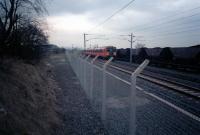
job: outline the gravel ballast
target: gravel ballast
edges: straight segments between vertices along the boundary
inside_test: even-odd
[[[63,124],[61,130],[58,134],[62,134],[77,135],[81,134],[79,135],[107,134],[104,128],[100,118],[97,113],[93,111],[89,101],[86,96],[85,92],[84,91],[81,87],[78,79],[72,69],[65,55],[61,53],[61,55],[52,56],[48,65],[52,67],[55,78],[55,81],[59,87],[59,91],[56,96],[57,97],[57,101],[60,108],[60,111],[59,111],[61,119],[63,120]]]

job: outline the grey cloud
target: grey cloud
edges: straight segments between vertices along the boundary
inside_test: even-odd
[[[125,3],[120,0],[53,0],[49,5],[48,7],[50,14],[58,14],[67,13],[78,14],[82,14],[86,12],[90,12],[98,10],[108,10],[114,8],[116,8],[123,3]]]
[[[152,36],[156,36],[162,33],[173,32],[182,30],[180,28],[186,29],[191,26],[198,27],[200,19],[200,15],[194,16],[190,19],[182,20],[167,25],[163,25],[155,29],[151,29],[144,31],[139,30],[144,27],[149,27],[153,25],[159,25],[161,21],[166,21],[163,17],[167,16],[171,16],[167,20],[173,19],[183,16],[188,16],[196,12],[192,11],[182,14],[178,16],[174,16],[176,13],[199,6],[200,6],[200,0],[152,0],[154,1],[146,0],[137,0],[132,4],[127,9],[123,11],[104,25],[103,24],[104,29],[108,29],[114,33],[127,33],[134,32],[139,35],[143,35],[149,38]],[[131,0],[54,0],[49,8],[50,12],[50,15],[71,14],[75,14],[73,15],[79,14],[83,15],[89,13],[89,19],[92,23],[97,24],[101,22],[110,15],[125,4]],[[154,39],[155,42],[159,42],[165,44],[171,43],[172,44],[181,44],[185,42],[192,41],[196,42],[198,38],[189,36],[192,31],[185,34],[180,33],[174,36],[169,36],[164,38]],[[196,30],[196,34],[200,33],[200,30]],[[153,44],[150,42],[145,42],[148,44]],[[134,13],[140,14],[138,16],[134,14]],[[154,20],[160,20],[158,21],[151,22]],[[133,15],[128,13],[133,12]]]

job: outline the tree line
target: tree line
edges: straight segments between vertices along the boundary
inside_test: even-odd
[[[47,13],[45,6],[44,0],[0,0],[0,55],[10,55],[22,57],[24,58],[33,57],[34,54],[36,50],[35,51],[36,46],[38,46],[42,44],[47,44],[48,42],[48,37],[43,28],[45,24],[43,20],[41,19],[44,14]]]

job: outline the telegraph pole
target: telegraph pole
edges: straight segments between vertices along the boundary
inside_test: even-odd
[[[132,51],[133,47],[133,43],[136,41],[133,41],[133,37],[135,37],[132,32],[131,35],[128,35],[132,38],[131,39],[129,42],[131,43],[130,48],[130,63],[132,63],[132,58],[133,52]]]
[[[133,52],[132,51],[133,47],[133,43],[136,41],[133,41],[133,37],[135,37],[132,32],[131,35],[119,35],[121,36],[132,37],[130,38],[132,39],[128,40],[131,44],[130,45],[130,60],[129,58],[130,62],[131,64],[132,62],[132,56]]]
[[[132,47],[133,43],[133,34],[131,32],[131,41],[130,54],[130,63],[132,63],[132,51],[133,45]]]
[[[86,50],[86,34],[84,32],[84,50]]]
[[[92,34],[88,34],[84,33],[83,36],[84,34],[84,50],[88,49],[86,47],[86,43],[89,41],[97,39],[106,40],[110,40],[107,38],[99,38],[95,37],[97,38],[93,38],[87,39],[86,37],[87,35],[91,35]],[[90,49],[91,47],[91,41],[89,45],[90,45]],[[98,35],[101,36],[102,36],[102,35]],[[94,35],[94,34],[93,33],[93,35]],[[104,36],[105,35],[103,35],[103,36]]]
[[[74,46],[72,43],[72,49],[73,51]]]

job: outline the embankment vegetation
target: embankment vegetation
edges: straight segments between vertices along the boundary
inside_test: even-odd
[[[45,22],[44,16],[47,12],[46,8],[45,7],[45,1],[43,0],[0,0],[0,56],[12,56],[19,57],[25,59],[35,58],[37,53],[36,50],[37,52],[36,46],[38,46],[42,44],[47,44],[48,42],[48,36],[44,28],[46,27]]]

